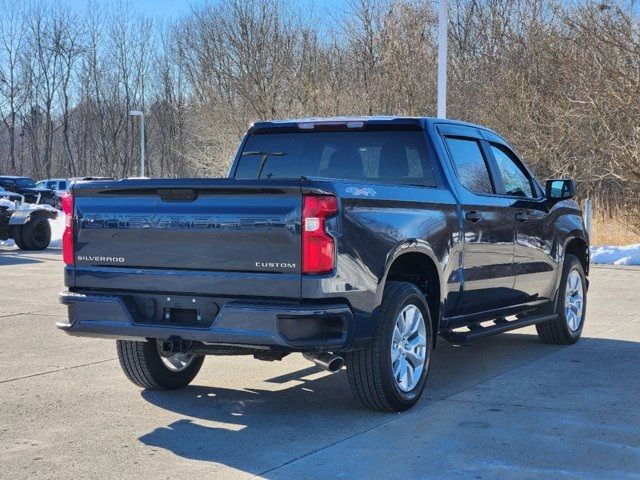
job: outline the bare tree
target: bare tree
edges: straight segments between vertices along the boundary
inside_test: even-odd
[[[22,68],[22,59],[25,37],[24,15],[19,4],[5,0],[0,5],[0,9],[3,13],[0,23],[0,114],[7,131],[9,143],[9,168],[13,171],[17,171],[16,156],[16,127],[19,113],[26,100],[24,89],[25,85]]]

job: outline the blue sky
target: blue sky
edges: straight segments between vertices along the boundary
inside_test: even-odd
[[[127,0],[135,9],[154,17],[169,20],[174,20],[188,14],[192,5],[199,5],[207,3],[212,3],[211,0]],[[318,12],[327,9],[330,11],[340,11],[346,4],[345,0],[293,0],[298,2],[302,5],[308,5]],[[84,10],[91,0],[62,0],[63,4],[80,11]],[[119,0],[93,0],[94,3],[105,4],[115,4]]]

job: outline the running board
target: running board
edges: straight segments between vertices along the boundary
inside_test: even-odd
[[[457,345],[468,344],[475,340],[528,326],[557,319],[557,314],[547,314],[545,315],[539,315],[523,317],[515,320],[509,321],[504,320],[487,327],[478,326],[466,332],[457,332],[450,330],[441,333],[441,336],[450,343]]]

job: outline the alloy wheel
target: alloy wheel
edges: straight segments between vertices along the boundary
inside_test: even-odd
[[[391,360],[393,375],[396,385],[401,391],[406,393],[411,391],[418,385],[425,367],[427,343],[424,318],[418,306],[411,304],[404,307],[396,317],[392,338],[391,353]]]
[[[581,324],[584,306],[584,294],[583,290],[582,279],[578,271],[574,269],[570,271],[570,272],[567,278],[567,283],[565,293],[565,316],[569,329],[573,332],[577,331]]]

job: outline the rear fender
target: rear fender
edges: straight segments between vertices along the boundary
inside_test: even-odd
[[[401,242],[395,246],[387,256],[385,263],[383,276],[380,278],[376,292],[376,306],[381,306],[385,285],[386,287],[387,276],[394,262],[402,255],[410,253],[419,253],[427,256],[435,264],[437,271],[440,284],[440,292],[444,292],[444,285],[442,285],[442,271],[441,266],[433,250],[429,244],[423,240],[419,239],[412,239]]]

